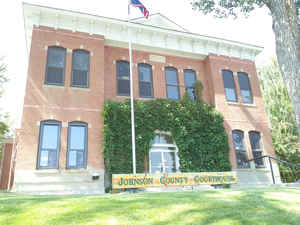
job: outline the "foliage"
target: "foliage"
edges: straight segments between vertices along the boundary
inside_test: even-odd
[[[260,188],[227,189],[192,191],[180,192],[126,194],[120,195],[61,195],[57,196],[49,195],[25,195],[6,193],[0,193],[0,225],[35,225],[39,224],[46,225],[84,225],[88,224],[97,225],[130,225],[137,224],[141,225],[168,224],[176,225],[189,224],[238,225],[256,225],[260,224],[269,225],[299,225],[300,217],[300,189],[280,188],[269,187],[264,189]]]
[[[8,81],[8,80],[5,73],[6,73],[6,64],[3,63],[3,58],[0,58],[0,97],[2,96],[3,92],[3,84]]]
[[[217,17],[221,18],[225,17],[232,16],[236,18],[238,14],[243,14],[247,16],[249,13],[255,9],[255,7],[261,7],[265,4],[263,0],[193,0],[191,3],[193,7],[193,9],[201,11],[205,14],[212,13]]]
[[[3,63],[3,58],[0,58],[0,99],[3,93],[3,84],[8,80],[5,73],[6,73],[6,64]],[[4,134],[8,132],[8,125],[4,122],[2,121],[3,119],[0,113],[0,161],[2,157],[2,139],[4,135]]]
[[[229,149],[227,135],[223,126],[223,118],[213,107],[203,102],[201,104],[196,101],[192,101],[187,95],[181,100],[177,101],[166,99],[160,99],[144,101],[135,101],[134,105],[135,109],[136,152],[137,172],[142,173],[146,172],[145,164],[148,160],[150,146],[150,142],[154,137],[157,130],[171,133],[179,150],[178,154],[180,159],[180,171],[185,172],[222,171],[227,171],[231,169],[229,158]],[[106,169],[110,174],[131,173],[132,169],[131,123],[130,120],[130,101],[121,102],[111,101],[106,101],[103,112],[104,124],[104,156],[106,164]]]
[[[279,67],[278,62],[274,59],[270,64],[259,69],[259,75],[265,107],[270,121],[271,126],[271,130],[272,140],[277,156],[282,159],[292,163],[300,165],[300,142],[297,130],[297,126],[293,106],[288,95],[287,90],[283,81]],[[282,177],[289,177],[290,169],[282,165],[280,166]]]

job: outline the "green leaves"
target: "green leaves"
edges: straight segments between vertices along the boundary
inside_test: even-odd
[[[271,128],[272,142],[274,146],[277,156],[282,159],[295,164],[300,165],[300,157],[299,152],[300,146],[300,142],[298,134],[296,121],[292,103],[291,102],[286,88],[280,72],[279,66],[276,60],[273,60],[270,64],[259,69],[259,75],[265,107],[271,124]],[[289,169],[285,166],[280,164],[280,170],[283,178],[288,177]],[[288,179],[285,181],[293,181]]]
[[[135,101],[136,154],[137,160],[137,172],[143,173],[147,171],[149,159],[150,141],[154,138],[156,130],[163,131],[171,133],[179,149],[180,169],[183,172],[219,171],[227,171],[231,169],[229,158],[229,149],[227,135],[223,126],[223,117],[213,107],[201,101],[191,101],[188,97],[178,101],[164,99],[160,99],[144,101]],[[130,120],[130,101],[121,102],[111,101],[106,101],[102,114],[104,121],[104,133],[103,137],[104,141],[104,153],[106,169],[110,174],[115,173],[131,173],[132,169],[131,123]]]
[[[193,7],[194,10],[198,10],[203,12],[204,14],[213,13],[215,17],[222,18],[232,16],[236,18],[239,14],[243,14],[246,16],[257,7],[261,7],[265,5],[264,0],[192,0],[191,3]]]

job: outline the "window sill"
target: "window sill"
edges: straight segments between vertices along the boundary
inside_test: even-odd
[[[38,174],[56,174],[60,172],[59,169],[36,169],[35,173]]]
[[[66,169],[61,172],[65,173],[88,173],[87,169],[83,168],[79,168],[81,169]]]
[[[154,100],[156,98],[152,97],[139,97],[141,98],[137,98],[137,100]]]
[[[261,168],[235,168],[231,170],[236,171],[248,171],[250,172],[253,171],[251,172],[256,171],[260,171],[269,172],[269,170],[265,167]]]
[[[119,98],[130,99],[130,96],[126,96],[118,95],[115,97]]]
[[[87,169],[83,168],[79,168],[81,169],[36,169],[35,174],[50,174],[67,173],[88,173]]]
[[[57,85],[43,84],[43,88],[52,88],[65,89],[65,86],[61,85]]]
[[[229,105],[240,106],[251,107],[255,108],[258,107],[254,104],[243,103],[237,102],[228,102],[227,100],[227,104]]]
[[[227,104],[230,105],[240,105],[240,103],[238,102],[233,102],[227,101]]]
[[[253,108],[257,107],[255,104],[243,103],[240,104],[247,107],[253,107]]]
[[[91,91],[91,89],[90,88],[80,87],[68,87],[72,90],[76,90],[87,91]]]

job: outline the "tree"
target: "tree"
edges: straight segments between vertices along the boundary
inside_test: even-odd
[[[6,76],[6,64],[3,63],[3,58],[0,58],[0,98],[2,97],[3,91],[3,84],[8,81],[7,77]],[[6,123],[1,121],[4,118],[6,118],[6,116],[2,116],[0,113],[0,159],[1,161],[2,153],[2,141],[3,137],[8,131],[8,127]]]
[[[294,112],[292,104],[289,97],[283,80],[281,74],[277,61],[274,58],[270,64],[258,69],[259,78],[266,110],[267,112],[271,127],[272,140],[277,156],[282,159],[295,164],[300,165],[300,142],[297,130],[297,126]],[[290,177],[291,168],[287,167],[284,165],[280,164],[280,169],[282,177],[286,179],[286,181],[290,181],[294,177]]]
[[[230,16],[236,17],[241,13],[245,15],[259,7],[266,6],[269,10],[272,17],[273,25],[273,30],[275,34],[276,48],[276,53],[281,72],[287,88],[289,96],[293,104],[296,117],[298,133],[300,133],[300,33],[298,25],[298,11],[300,7],[300,0],[192,0],[191,2],[193,9],[202,11],[204,14],[211,13],[218,17],[222,18]]]

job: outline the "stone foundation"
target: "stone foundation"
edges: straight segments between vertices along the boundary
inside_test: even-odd
[[[15,174],[15,181],[13,189],[14,192],[18,192],[36,194],[104,194],[104,170],[38,170],[28,170],[24,171],[18,170]]]

